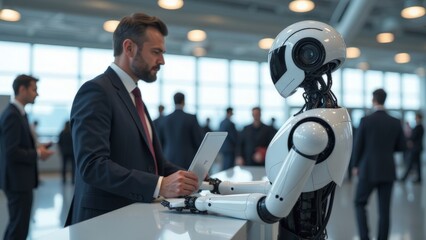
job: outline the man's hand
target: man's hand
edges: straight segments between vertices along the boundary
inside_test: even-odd
[[[253,159],[255,162],[260,164],[265,162],[266,150],[266,148],[264,147],[257,147],[254,154],[253,155]]]
[[[47,149],[45,145],[41,144],[37,149],[37,151],[38,155],[41,160],[45,160],[50,157],[50,156],[54,154],[54,151]]]
[[[355,168],[352,168],[352,175],[354,176],[358,176],[359,172],[358,168],[357,167],[353,167]]]
[[[235,164],[238,166],[243,166],[244,164],[244,158],[240,156],[238,156],[235,161]]]
[[[184,171],[180,170],[168,176],[163,178],[161,185],[160,191],[160,195],[166,198],[173,198],[190,195],[194,192],[199,189],[198,182],[198,177],[193,173],[188,171]]]

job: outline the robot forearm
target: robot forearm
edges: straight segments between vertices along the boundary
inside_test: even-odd
[[[211,192],[211,193],[225,195],[233,194],[254,193],[260,193],[267,194],[271,187],[271,183],[268,181],[261,181],[243,182],[239,182],[221,181],[215,178],[213,179],[209,179],[208,183],[205,180],[199,190],[207,190]]]
[[[261,222],[262,220],[259,216],[257,210],[256,211],[259,200],[264,197],[265,194],[253,193],[251,194],[243,194],[222,196],[220,195],[209,195],[203,196],[196,198],[194,206],[197,210],[202,211],[207,211],[237,218],[244,219]]]
[[[271,217],[269,213],[265,208],[264,200],[266,195],[258,193],[251,193],[253,194],[221,195],[212,194],[204,196],[189,196],[184,198],[163,200],[161,204],[169,209],[178,211],[189,210],[194,213],[201,212],[209,212],[237,218],[260,222],[266,222],[270,223],[278,221],[279,219],[273,216]],[[270,221],[270,219],[274,219],[274,221]]]

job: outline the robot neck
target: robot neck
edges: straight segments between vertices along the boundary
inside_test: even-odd
[[[321,76],[315,75],[307,75],[303,85],[302,86],[306,92],[302,93],[305,100],[305,104],[301,111],[313,109],[318,108],[338,108],[337,100],[334,94],[331,90],[332,81],[331,78],[331,72],[329,71],[326,73],[327,77],[327,84]]]

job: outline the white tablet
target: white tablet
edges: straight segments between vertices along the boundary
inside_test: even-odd
[[[226,132],[207,132],[200,146],[197,151],[189,168],[188,171],[194,172],[198,177],[198,186],[201,186],[202,181],[204,180],[208,173],[222,145],[228,133]]]

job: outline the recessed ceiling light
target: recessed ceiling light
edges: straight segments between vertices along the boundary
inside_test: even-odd
[[[309,0],[293,0],[293,1],[289,3],[289,9],[294,12],[308,12],[314,9],[315,7],[315,5],[313,1]]]
[[[105,21],[103,25],[103,29],[108,32],[114,32],[117,27],[119,23],[119,21],[117,20],[107,20],[109,21]]]
[[[158,5],[162,8],[169,10],[176,10],[182,8],[184,4],[183,0],[158,0]]]
[[[13,22],[18,21],[20,20],[21,16],[19,12],[11,9],[4,9],[0,10],[0,20],[9,21]]]
[[[376,36],[376,38],[377,42],[382,43],[390,43],[394,41],[394,34],[392,33],[381,33]]]
[[[205,48],[203,47],[195,47],[192,52],[194,56],[199,57],[205,56],[207,52]]]
[[[207,36],[205,32],[206,31],[200,30],[192,30],[188,32],[187,36],[188,40],[195,42],[200,42],[205,40]]]
[[[360,64],[359,62],[357,66],[358,68],[359,69],[365,71],[367,71],[370,67],[368,63],[366,62],[360,62]]]
[[[359,48],[353,47],[348,47],[346,50],[346,57],[349,58],[357,58],[359,57],[361,53]]]
[[[418,67],[415,71],[416,74],[421,77],[425,77],[426,73],[426,69],[423,67]]]
[[[261,39],[258,43],[259,48],[263,49],[268,50],[270,49],[273,43],[274,39],[270,38],[265,38]]]
[[[395,55],[394,59],[396,63],[402,64],[410,62],[410,55],[407,53],[399,53]]]
[[[419,0],[406,0],[404,9],[401,12],[401,16],[407,19],[419,18],[425,15],[426,11],[424,7]]]

